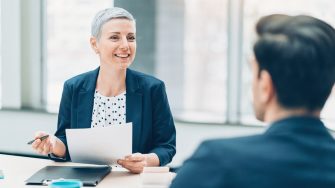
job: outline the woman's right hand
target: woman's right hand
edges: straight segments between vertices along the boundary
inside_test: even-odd
[[[64,157],[65,155],[65,151],[66,149],[64,144],[63,143],[63,142],[53,135],[42,131],[39,131],[35,133],[35,135],[34,139],[36,139],[32,144],[32,148],[38,152],[39,153],[45,155],[52,153],[57,156],[60,157]],[[50,135],[45,139],[41,141],[39,138],[46,135]]]

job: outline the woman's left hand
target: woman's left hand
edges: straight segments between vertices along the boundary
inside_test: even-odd
[[[123,167],[129,170],[130,172],[135,173],[140,173],[142,172],[144,167],[149,166],[159,166],[159,160],[156,154],[147,154],[135,153],[125,157],[124,159],[119,159],[117,162]]]

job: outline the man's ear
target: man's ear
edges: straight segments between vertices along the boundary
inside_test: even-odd
[[[97,39],[96,38],[92,36],[91,38],[90,36],[90,40],[91,48],[96,52],[94,53],[99,54],[99,50],[97,44],[98,46],[97,41]]]
[[[260,96],[261,94],[260,99],[263,103],[268,103],[272,100],[275,95],[275,90],[273,82],[271,76],[269,72],[265,70],[261,70],[260,75],[259,82],[259,86],[261,91]]]

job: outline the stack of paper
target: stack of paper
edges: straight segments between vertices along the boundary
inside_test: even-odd
[[[144,169],[142,173],[141,174],[142,184],[142,188],[168,188],[170,185],[172,181],[175,176],[175,173],[173,173],[169,172],[169,167],[144,167]]]
[[[66,129],[66,134],[69,151],[72,162],[87,163],[92,164],[107,165],[111,165],[116,164],[117,160],[123,158],[127,155],[132,154],[132,123],[128,123],[124,125],[113,126],[98,128],[76,129]]]

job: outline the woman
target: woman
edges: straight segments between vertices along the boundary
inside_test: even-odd
[[[89,128],[109,126],[113,126],[129,122],[133,123],[133,154],[119,160],[118,163],[133,173],[141,173],[144,166],[160,166],[165,165],[171,161],[176,151],[175,147],[176,137],[175,127],[165,91],[165,87],[163,82],[151,76],[128,69],[134,59],[136,52],[136,32],[135,21],[132,15],[124,9],[115,7],[98,12],[92,23],[90,43],[92,48],[99,57],[100,61],[100,67],[95,70],[73,77],[65,82],[60,107],[58,118],[58,128],[54,136],[50,136],[46,139],[42,141],[38,139],[32,144],[33,148],[42,154],[48,154],[53,159],[61,158],[65,160],[70,160],[66,139],[65,129],[78,128]],[[48,133],[40,132],[36,132],[35,138],[39,138]]]

